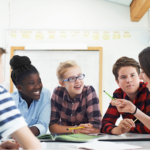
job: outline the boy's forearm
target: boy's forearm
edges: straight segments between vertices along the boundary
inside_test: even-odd
[[[111,131],[111,134],[117,135],[121,135],[120,129],[118,127],[114,127]]]

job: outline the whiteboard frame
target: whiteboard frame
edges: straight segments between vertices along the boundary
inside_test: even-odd
[[[102,65],[103,61],[103,51],[102,47],[88,47],[87,50],[88,52],[88,50],[93,51],[91,50],[98,51],[99,51],[99,104],[101,112],[101,113],[103,112],[102,109],[102,69],[103,63]],[[23,46],[19,46],[21,47],[11,47],[10,60],[14,55],[15,51],[20,50],[25,50],[25,47]],[[10,93],[14,92],[13,91],[13,83],[11,79],[11,67],[10,70]],[[74,50],[76,49],[69,49],[73,51]],[[48,49],[51,50],[53,49]]]

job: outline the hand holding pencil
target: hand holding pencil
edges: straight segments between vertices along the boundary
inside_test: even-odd
[[[136,108],[136,106],[130,101],[123,99],[116,99],[115,104],[115,105],[117,108],[119,112],[131,113],[132,114],[135,112]],[[111,104],[114,104],[114,102],[111,102]]]
[[[134,114],[136,113],[137,108],[136,107],[131,101],[123,99],[115,99],[108,94],[108,93],[104,91],[112,100],[111,99],[111,104],[112,106],[116,106],[118,111],[121,112],[129,113]],[[139,119],[135,119],[134,122],[135,122]]]
[[[92,125],[89,123],[85,124],[80,124],[80,125],[76,127],[69,128],[66,130],[71,130],[75,133],[77,134],[78,133],[82,133],[87,134],[92,133],[93,129],[94,130]]]

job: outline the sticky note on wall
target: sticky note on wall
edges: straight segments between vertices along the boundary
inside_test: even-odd
[[[103,32],[103,34],[102,39],[105,40],[110,40],[110,33],[108,32]]]
[[[93,32],[93,40],[99,40],[99,32],[97,31],[98,32]]]
[[[30,38],[30,36],[32,32],[33,31],[21,31],[22,37],[22,38],[26,39]]]
[[[121,37],[120,32],[114,32],[113,35],[113,39],[121,39]]]
[[[127,32],[127,31],[123,33],[123,38],[130,38],[131,36],[130,32]]]
[[[36,33],[36,39],[38,39],[39,40],[44,38],[44,35],[41,33]]]

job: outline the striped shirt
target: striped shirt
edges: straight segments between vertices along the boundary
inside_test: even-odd
[[[0,87],[0,140],[3,136],[4,140],[6,138],[14,132],[21,128],[22,127],[27,125],[24,120],[24,119],[21,115],[19,110],[16,107],[15,103],[8,92],[1,86]]]
[[[103,133],[107,133],[111,134],[111,130],[115,127],[117,126],[115,124],[117,120],[122,114],[123,119],[127,118],[135,120],[136,119],[132,114],[128,113],[122,113],[118,112],[117,108],[114,106],[113,106],[110,104],[103,118],[102,123],[102,131]],[[149,116],[150,116],[150,94],[147,88],[145,83],[141,82],[140,83],[140,84],[137,95],[136,99],[134,99],[133,104],[139,109],[143,112]],[[150,133],[150,130],[142,123],[138,120],[135,123],[135,128],[131,128],[130,131],[130,132],[135,133]],[[121,88],[119,88],[114,92],[113,97],[117,99],[123,99],[130,100],[125,92],[123,92]]]
[[[56,123],[59,124],[67,126],[72,126],[79,125],[82,123],[88,123],[92,124],[94,128],[100,129],[101,127],[101,115],[99,105],[99,100],[93,87],[91,86],[84,86],[84,87],[81,94],[77,95],[75,99],[73,101],[69,96],[67,90],[63,87],[57,87],[54,91],[51,100],[51,118],[50,125],[52,125]]]

